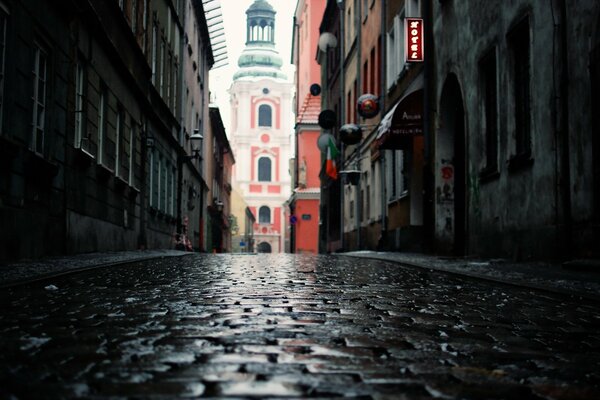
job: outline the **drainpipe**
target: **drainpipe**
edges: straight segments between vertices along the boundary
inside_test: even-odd
[[[572,255],[573,244],[572,237],[572,223],[570,165],[569,121],[569,103],[568,94],[569,75],[568,62],[569,64],[568,49],[567,14],[566,0],[560,0],[560,22],[561,26],[560,33],[560,70],[561,68],[559,93],[560,103],[560,111],[561,117],[559,120],[558,130],[560,137],[560,152],[561,180],[560,185],[563,213],[563,241],[562,258],[569,259]]]

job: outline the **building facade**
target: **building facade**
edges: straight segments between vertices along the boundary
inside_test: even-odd
[[[219,109],[215,107],[210,107],[210,129],[207,129],[207,139],[209,153],[205,155],[206,159],[207,176],[211,176],[212,180],[208,184],[209,188],[208,192],[207,219],[207,248],[210,253],[232,252],[231,234],[232,192],[232,170],[235,160],[225,130]]]
[[[521,259],[549,257],[562,258],[599,256],[594,238],[598,238],[598,93],[598,52],[600,21],[600,4],[595,1],[555,1],[547,4],[524,0],[513,2],[493,1],[483,9],[471,1],[432,3],[432,27],[435,43],[433,79],[436,83],[432,95],[437,105],[435,136],[431,144],[435,154],[431,164],[434,177],[434,242],[436,247],[460,254],[483,254]],[[451,197],[445,197],[445,186],[450,186]],[[453,174],[444,173],[444,167]]]
[[[292,109],[293,87],[281,70],[282,60],[275,48],[275,12],[270,4],[263,0],[256,0],[247,11],[247,35],[246,46],[238,61],[239,70],[234,74],[234,80],[230,88],[231,116],[231,142],[236,162],[233,174],[234,183],[240,190],[241,194],[256,218],[254,229],[255,249],[259,252],[283,252],[285,248],[285,233],[287,226],[284,216],[284,202],[290,197],[290,183],[289,160],[291,156]]]
[[[316,51],[319,37],[318,26],[325,7],[325,0],[300,0],[296,5],[292,54],[292,61],[296,68],[296,88],[295,111],[296,118],[295,133],[295,154],[293,168],[293,192],[289,201],[290,215],[290,251],[294,253],[318,253],[319,212],[320,196],[320,166],[322,161],[320,151],[317,145],[317,140],[320,134],[318,119],[321,109],[320,86],[320,68],[316,61]],[[319,89],[315,91],[315,84]]]
[[[508,257],[517,259],[598,257],[592,238],[598,237],[599,172],[597,131],[598,43],[600,4],[593,1],[576,2],[564,0],[543,4],[534,1],[490,2],[483,7],[476,1],[327,1],[319,32],[332,34],[337,43],[319,51],[323,87],[322,106],[335,114],[335,126],[330,130],[341,150],[337,161],[341,170],[357,170],[358,180],[338,182],[322,175],[321,209],[343,204],[342,217],[322,214],[320,251],[380,248],[403,251],[425,251],[444,254]],[[378,98],[381,112],[369,121],[354,117],[355,96],[371,92]],[[413,26],[420,29],[423,60],[418,62],[405,58],[416,42],[407,43]],[[342,125],[353,122],[363,129],[359,144],[345,146]],[[371,69],[370,50],[380,59],[379,93]],[[406,18],[418,18],[408,31]],[[377,243],[370,240],[380,232]]]
[[[2,26],[0,145],[2,164],[0,171],[0,261],[74,253],[152,248],[172,248],[183,224],[180,169],[183,157],[193,154],[185,134],[193,128],[185,122],[183,93],[185,65],[190,62],[202,63],[205,82],[213,59],[201,1],[175,2],[169,0],[46,2],[31,0],[0,1],[0,19]],[[186,187],[205,188],[204,180],[189,162],[191,157],[187,160]],[[193,50],[200,41],[193,61],[184,57],[184,48],[194,36]],[[185,18],[194,15],[200,33],[185,32],[191,25]],[[205,106],[196,102],[197,114]],[[190,226],[189,232],[201,230]]]

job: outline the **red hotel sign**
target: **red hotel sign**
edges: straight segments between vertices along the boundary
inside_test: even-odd
[[[419,18],[405,18],[406,39],[405,48],[405,58],[406,62],[424,62],[423,52],[423,19]]]

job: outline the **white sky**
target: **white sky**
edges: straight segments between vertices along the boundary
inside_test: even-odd
[[[230,134],[229,130],[231,121],[230,114],[229,95],[227,91],[231,85],[233,74],[238,70],[237,61],[245,46],[246,36],[246,11],[255,0],[220,0],[226,39],[228,60],[228,65],[209,71],[209,88],[215,103],[219,108],[228,137]],[[296,6],[298,0],[268,0],[275,10],[275,44],[283,63],[282,71],[287,74],[289,82],[293,82],[293,75],[294,67],[290,65],[293,23],[293,17]]]

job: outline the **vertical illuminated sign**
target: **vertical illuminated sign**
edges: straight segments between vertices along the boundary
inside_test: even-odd
[[[405,18],[405,36],[406,40],[405,47],[405,62],[424,62],[423,39],[423,19],[419,18]]]

